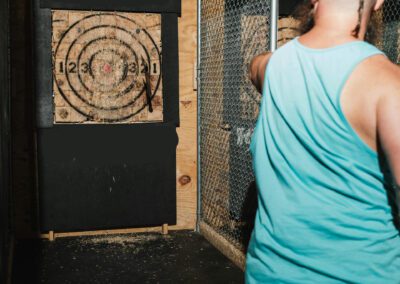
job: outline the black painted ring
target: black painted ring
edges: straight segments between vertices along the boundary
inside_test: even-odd
[[[89,93],[93,94],[93,90],[90,89],[84,82],[81,77],[80,70],[79,68],[78,71],[78,78],[82,85]],[[115,96],[118,97],[123,96],[131,91],[135,84],[135,82],[134,82],[124,90],[120,92],[122,94]],[[96,40],[93,40],[87,44],[82,50],[78,57],[77,65],[80,66],[81,58],[83,53],[91,43],[95,41]],[[138,66],[138,61],[137,56],[133,49],[126,43],[124,41],[124,45],[125,43],[127,48],[128,46],[130,50],[131,51],[135,58],[135,62]],[[99,39],[112,39],[114,38],[103,37]]]
[[[94,108],[96,108],[100,110],[118,110],[132,106],[137,100],[140,96],[144,94],[145,88],[142,89],[138,96],[135,96],[133,99],[123,106],[119,107],[110,107],[108,108],[104,107],[100,107],[90,102],[83,97],[79,93],[70,82],[69,74],[68,72],[64,73],[66,74],[67,81],[71,89],[74,93],[76,97],[78,97],[81,101],[90,106]],[[67,54],[65,60],[65,64],[68,65],[69,60],[69,56],[74,45],[76,44],[80,37],[89,32],[99,28],[103,28],[110,27],[109,25],[98,25],[100,26],[95,26],[89,29],[84,31],[81,35],[72,42],[67,52]],[[122,30],[128,33],[136,40],[137,40],[134,35],[125,29],[117,26],[110,26],[116,29]],[[141,46],[142,46],[143,50],[146,54],[147,55],[148,63],[149,65],[150,60],[149,55],[146,49],[143,44],[138,41]],[[129,93],[129,92],[133,87],[132,85],[132,87],[125,93]],[[155,94],[158,88],[158,85],[154,93]]]

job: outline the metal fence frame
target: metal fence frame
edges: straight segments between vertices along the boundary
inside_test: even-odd
[[[201,126],[202,117],[201,114],[202,84],[201,79],[203,74],[202,55],[201,57],[202,47],[202,3],[206,1],[213,1],[211,0],[197,0],[198,7],[197,54],[197,73],[198,99],[197,103],[198,107],[197,124],[198,141],[197,148],[197,154],[198,164],[197,171],[198,181],[197,186],[198,190],[197,219],[197,231],[201,232],[207,239],[223,253],[240,267],[244,269],[245,261],[245,257],[244,252],[240,250],[202,221],[202,170],[201,141],[202,143]],[[393,26],[396,26],[398,35],[396,36],[400,39],[400,5],[396,4],[396,0],[388,0],[385,4],[380,15],[381,30],[379,36],[374,43],[379,47],[390,54],[394,49],[392,40],[388,35],[393,32]],[[279,42],[278,34],[279,10],[279,0],[269,0],[271,4],[270,19],[270,43],[269,47],[271,51],[275,51]],[[397,54],[397,61],[392,57],[391,59],[397,63],[400,63],[400,41],[398,38],[397,49],[393,52]]]
[[[201,152],[201,142],[202,136],[200,135],[201,131],[201,111],[198,111],[197,120],[197,131],[198,135],[197,152],[197,161],[198,165],[197,170],[198,181],[197,182],[198,193],[197,200],[197,223],[196,230],[201,233],[215,246],[223,253],[240,267],[244,269],[245,261],[245,256],[243,251],[239,250],[211,228],[204,223],[202,223],[202,217],[201,213],[202,207],[202,170],[201,163],[202,159]],[[205,1],[212,1],[210,0],[197,0],[197,10],[198,8],[197,19],[198,26],[197,33],[197,86],[198,98],[197,102],[199,110],[201,105],[202,88],[201,79],[203,73],[201,56],[202,40],[201,36],[202,18],[202,3]],[[279,5],[279,0],[270,0],[271,4],[270,25],[270,37],[269,48],[272,52],[277,48],[278,29]]]

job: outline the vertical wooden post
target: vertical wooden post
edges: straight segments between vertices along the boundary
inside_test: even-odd
[[[162,233],[163,235],[167,235],[168,233],[168,224],[163,224],[162,227]]]
[[[48,237],[49,235],[48,239],[49,237],[49,241],[54,241],[55,239],[54,231],[49,231]]]

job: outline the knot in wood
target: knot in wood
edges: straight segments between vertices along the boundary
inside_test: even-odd
[[[190,183],[191,181],[191,177],[187,175],[184,175],[179,178],[179,183],[182,185],[186,185]]]

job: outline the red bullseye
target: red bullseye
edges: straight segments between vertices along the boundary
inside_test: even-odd
[[[103,70],[105,73],[111,73],[113,68],[112,67],[110,64],[106,63],[105,65],[104,63]]]

